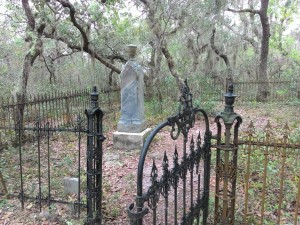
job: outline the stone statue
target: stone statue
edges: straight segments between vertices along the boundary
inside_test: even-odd
[[[121,115],[117,130],[120,132],[138,133],[144,131],[146,127],[146,122],[144,114],[144,83],[142,67],[134,59],[136,54],[137,46],[133,45],[128,45],[127,50],[130,58],[124,67],[121,73]]]

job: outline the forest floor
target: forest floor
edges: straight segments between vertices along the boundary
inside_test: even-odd
[[[113,148],[112,136],[114,131],[106,128],[105,134],[106,138],[103,144],[103,187],[105,224],[110,225],[129,224],[127,217],[127,209],[130,204],[135,202],[136,190],[136,180],[137,168],[139,157],[139,151],[127,151],[117,150]],[[43,206],[41,212],[34,202],[26,201],[22,210],[20,202],[17,198],[7,198],[3,195],[0,195],[0,224],[7,225],[30,224],[39,224],[43,225],[50,224],[82,224],[85,216],[85,210],[81,214],[81,219],[77,219],[72,206],[60,204],[54,204],[49,207]],[[299,130],[300,124],[300,119],[299,103],[284,106],[275,104],[257,104],[236,106],[235,111],[242,116],[243,122],[240,129],[241,133],[246,130],[250,122],[253,121],[257,129],[263,128],[269,119],[273,128],[282,128],[287,121],[291,129],[296,130],[296,138],[300,138]],[[51,146],[53,151],[51,163],[52,168],[51,171],[57,174],[61,177],[68,176],[76,176],[78,160],[74,159],[77,155],[77,151],[71,149],[77,149],[77,136],[72,136],[58,135],[50,139],[54,142]],[[18,149],[10,148],[0,152],[0,168],[3,174],[9,193],[13,193],[17,195],[19,191],[19,178]],[[158,160],[163,158],[165,150],[171,156],[175,147],[181,145],[180,140],[176,143],[169,141],[169,134],[170,130],[163,130],[154,141],[154,143],[149,152],[149,160],[146,160],[144,170],[145,178],[149,178],[153,162],[153,159]],[[24,150],[27,156],[24,164],[26,181],[33,179],[30,175],[30,168],[36,161],[31,154],[35,154],[34,149],[36,145],[29,144]],[[85,164],[85,142],[82,141],[80,150],[81,154],[82,168]],[[216,135],[216,128],[213,117],[209,118],[212,133]],[[61,195],[61,190],[54,189],[62,183],[53,183],[53,195]],[[28,184],[25,188],[31,189],[31,192],[36,194],[37,187],[32,184]],[[211,190],[214,190],[214,177],[212,174],[211,181]],[[71,201],[77,200],[72,196],[66,196]],[[203,121],[196,125],[203,126]],[[195,129],[195,136],[200,129]],[[157,164],[158,170],[163,166]],[[0,192],[3,193],[2,188],[0,183]],[[81,176],[85,176],[83,171]]]

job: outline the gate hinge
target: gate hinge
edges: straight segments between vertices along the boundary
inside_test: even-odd
[[[139,211],[134,210],[134,203],[133,203],[128,207],[127,212],[128,216],[130,219],[130,224],[132,225],[136,225],[138,220],[142,219],[149,211],[149,209],[144,207],[143,207],[141,211],[137,212]]]

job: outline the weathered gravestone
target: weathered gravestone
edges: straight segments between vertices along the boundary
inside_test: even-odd
[[[67,195],[78,195],[79,191],[79,179],[76,177],[64,177],[63,180],[64,189],[64,193]],[[69,213],[72,214],[72,215],[77,213],[76,209],[73,205],[69,205]]]
[[[79,179],[74,177],[65,177],[63,178],[64,190],[65,194],[75,194],[77,195],[79,190],[78,187],[78,185]]]
[[[144,109],[144,77],[141,65],[137,62],[136,62],[134,58],[136,54],[137,46],[133,45],[128,45],[127,50],[130,58],[124,67],[121,73],[121,115],[120,119],[118,123],[117,130],[113,135],[113,142],[115,148],[128,150],[139,149],[142,147],[145,136],[149,133],[150,129],[146,129],[146,123]]]

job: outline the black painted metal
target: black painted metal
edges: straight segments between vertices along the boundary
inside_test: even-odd
[[[210,160],[211,154],[210,150],[211,142],[211,133],[209,129],[209,124],[207,115],[204,110],[193,107],[192,96],[186,81],[185,88],[180,99],[181,106],[177,115],[171,117],[157,126],[150,134],[147,138],[142,149],[139,161],[137,175],[137,190],[136,205],[131,204],[128,209],[128,215],[132,225],[142,225],[145,215],[152,211],[152,224],[169,224],[169,214],[173,214],[174,220],[172,223],[185,225],[188,224],[207,224],[209,192],[210,168]],[[150,177],[150,187],[143,193],[143,180],[145,160],[151,143],[160,130],[168,126],[172,128],[170,135],[173,140],[177,140],[182,133],[183,139],[183,155],[180,161],[176,147],[173,157],[173,167],[169,169],[170,165],[166,152],[163,158],[162,167],[162,176],[158,178],[158,170],[154,159]],[[195,143],[193,138],[189,141],[189,130],[195,126],[196,113],[202,115],[205,123],[205,130],[204,141],[202,142],[199,134]],[[163,222],[157,220],[157,210],[161,209],[158,206],[160,195],[164,198]],[[197,187],[195,188],[193,184],[194,171],[197,174]],[[174,195],[174,201],[170,202],[169,199],[172,188]],[[170,212],[169,206],[174,203],[174,212]],[[179,204],[183,205],[181,212],[179,212]],[[202,177],[199,171],[202,169],[204,172]],[[182,181],[182,187],[179,187],[179,181]],[[180,204],[178,201],[179,197],[183,200]],[[201,160],[203,168],[199,169]],[[187,149],[188,140],[189,142],[189,153]],[[188,183],[188,176],[192,182]],[[143,204],[148,203],[148,208]],[[179,194],[179,189],[183,190]],[[187,202],[191,202],[188,207]]]
[[[14,129],[16,133],[18,142],[19,165],[20,175],[20,191],[18,197],[21,202],[22,209],[24,209],[24,205],[26,200],[34,200],[38,207],[41,212],[44,202],[50,208],[53,203],[69,204],[74,206],[77,210],[78,216],[80,216],[80,208],[85,207],[85,205],[80,197],[80,187],[77,195],[78,197],[77,201],[73,202],[60,199],[56,199],[52,196],[51,177],[51,157],[50,138],[54,133],[61,132],[69,132],[74,133],[78,135],[78,155],[81,150],[81,134],[87,132],[83,128],[83,120],[78,116],[77,125],[73,128],[60,128],[52,127],[50,122],[46,122],[42,123],[41,119],[37,119],[33,127],[27,127],[21,126],[21,120],[16,120],[18,121]],[[34,140],[31,140],[37,143],[36,148],[36,156],[32,156],[33,158],[37,158],[37,169],[38,173],[36,178],[38,181],[37,195],[33,196],[29,193],[25,193],[24,185],[23,162],[23,157],[25,153],[23,150],[23,143],[22,138],[26,137],[26,132],[30,132],[34,134]],[[41,156],[41,143],[46,137],[46,156]],[[46,164],[42,165],[41,161],[43,157],[46,157]],[[78,173],[79,185],[80,183],[80,169],[78,169]],[[42,174],[42,166],[44,170],[46,167],[46,174]],[[47,190],[47,194],[45,195],[42,190],[43,189]],[[80,155],[79,155],[78,160],[80,165]],[[42,179],[47,180],[43,183]],[[11,196],[15,196],[12,193]]]
[[[20,190],[18,195],[10,194],[10,196],[19,198],[23,210],[27,200],[35,202],[41,212],[44,205],[48,205],[49,209],[54,203],[73,205],[74,209],[79,219],[82,208],[86,208],[87,216],[84,223],[88,225],[98,224],[102,225],[102,215],[101,211],[102,207],[102,143],[105,139],[102,133],[102,123],[103,113],[98,104],[99,94],[95,86],[90,94],[90,107],[85,110],[86,117],[77,116],[77,120],[72,125],[65,126],[57,125],[55,119],[41,117],[37,116],[35,120],[30,121],[30,123],[25,123],[21,115],[15,114],[15,128],[5,127],[5,129],[13,129],[16,135],[16,139],[18,147],[20,179]],[[77,168],[78,186],[78,192],[76,195],[76,200],[72,202],[60,197],[55,196],[53,189],[53,166],[51,163],[51,156],[52,152],[51,145],[51,137],[56,133],[61,133],[59,132],[72,133],[77,136]],[[86,174],[87,179],[86,198],[86,202],[82,201],[81,172],[82,165],[81,156],[82,134],[87,134]],[[24,144],[29,140],[35,148],[32,158],[37,159],[33,169],[37,171],[35,175],[33,172],[24,176],[24,165],[26,154]],[[44,107],[34,105],[38,115],[47,113],[48,107],[52,107],[50,103]],[[29,182],[37,186],[34,191],[29,191],[28,186]],[[28,180],[28,175],[33,178]],[[52,115],[56,118],[56,113]],[[30,140],[26,139],[30,136]],[[71,118],[72,122],[75,119]]]
[[[101,210],[102,206],[102,153],[102,143],[105,139],[102,133],[102,123],[103,113],[100,109],[98,105],[98,98],[99,94],[95,86],[91,95],[91,107],[85,111],[88,120],[87,141],[87,198],[87,217],[86,224],[102,224],[102,214]]]
[[[19,195],[10,194],[20,199],[22,208],[24,209],[25,201],[32,200],[36,203],[41,212],[42,206],[46,203],[50,209],[51,204],[57,203],[73,205],[78,217],[80,217],[82,207],[87,209],[87,216],[84,224],[102,224],[102,216],[101,212],[102,204],[102,143],[105,139],[102,133],[102,120],[103,114],[98,105],[98,93],[95,86],[91,94],[91,107],[85,110],[87,120],[79,115],[76,124],[72,127],[64,127],[52,125],[50,120],[43,121],[37,117],[36,122],[26,126],[22,125],[22,120],[21,115],[14,126],[18,142],[19,165],[20,175],[20,190]],[[77,173],[78,181],[78,193],[74,202],[64,200],[64,199],[55,198],[52,193],[52,188],[51,179],[52,173],[51,162],[51,153],[50,138],[53,134],[60,132],[73,133],[77,135],[78,157]],[[27,132],[34,135],[32,142],[36,142],[36,156],[32,156],[37,159],[37,176],[32,178],[37,179],[37,195],[34,196],[25,189],[23,167],[24,156],[23,143],[23,139]],[[87,173],[86,171],[87,180],[86,203],[82,200],[81,193],[81,149],[82,133],[86,133],[87,137]],[[45,150],[42,155],[41,146],[43,141]],[[42,157],[46,157],[45,161],[42,165]],[[43,109],[39,108],[36,112],[40,113]]]
[[[20,178],[20,190],[18,195],[12,194],[8,194],[13,197],[18,197],[20,200],[22,209],[24,209],[26,200],[35,202],[41,212],[43,204],[47,204],[49,208],[55,203],[72,205],[77,213],[78,217],[80,217],[80,212],[81,208],[86,208],[86,204],[82,200],[80,193],[81,174],[80,167],[81,167],[80,162],[81,140],[82,133],[86,133],[88,131],[84,127],[84,118],[78,116],[77,121],[72,128],[70,125],[69,127],[56,126],[52,119],[45,119],[40,107],[39,109],[35,108],[39,115],[37,118],[26,124],[23,123],[22,118],[19,114],[15,114],[15,127],[1,127],[1,129],[14,130],[16,137],[16,143],[18,151]],[[77,176],[79,180],[78,185],[79,193],[75,202],[65,200],[59,197],[52,196],[53,192],[51,180],[52,178],[51,155],[51,136],[55,133],[60,133],[60,132],[77,134],[78,138],[78,171]],[[35,154],[30,157],[37,160],[36,168],[31,168],[37,170],[37,174],[31,173],[32,181],[28,177],[24,180],[24,158],[28,156],[24,149],[24,142],[28,142],[35,146]],[[31,181],[33,186],[37,179],[37,189],[33,191],[30,191],[24,187],[30,183]],[[42,151],[41,142],[44,146]],[[36,142],[36,145],[32,144]]]

